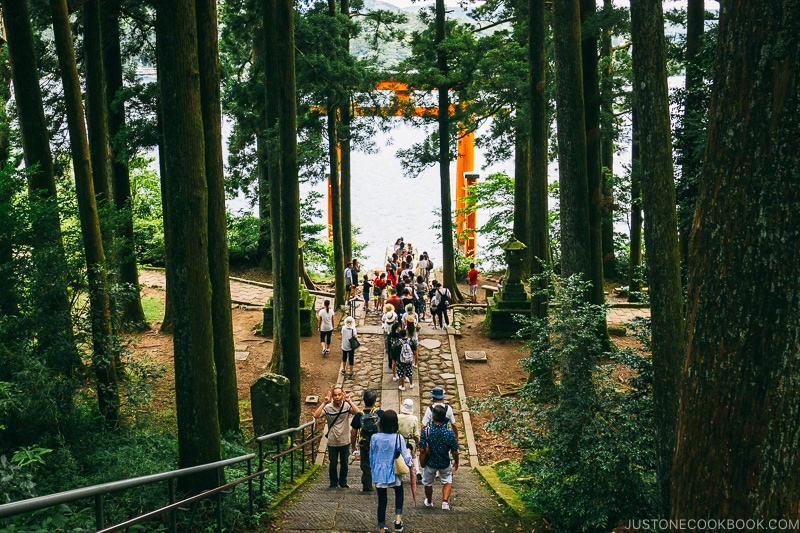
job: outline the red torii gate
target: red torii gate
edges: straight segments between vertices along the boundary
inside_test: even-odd
[[[474,258],[476,247],[475,237],[476,221],[476,210],[466,211],[466,198],[468,194],[467,187],[473,185],[478,180],[478,174],[473,172],[474,166],[474,132],[467,133],[459,124],[457,147],[456,174],[456,232],[459,236],[458,241],[466,257]],[[393,91],[399,105],[394,105],[390,107],[355,107],[352,111],[353,116],[364,116],[382,114],[397,116],[404,116],[404,110],[410,102],[410,93],[408,85],[404,82],[392,81],[380,81],[376,86],[377,90]],[[415,106],[411,116],[435,116],[438,112],[438,107]],[[332,227],[330,184],[329,178],[328,187],[328,227]],[[452,115],[454,108],[451,104],[450,112]],[[329,239],[332,238],[329,228]],[[466,239],[460,236],[466,234]]]

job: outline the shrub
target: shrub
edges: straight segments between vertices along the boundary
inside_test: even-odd
[[[532,378],[514,397],[491,397],[480,405],[483,410],[491,410],[496,416],[486,425],[488,429],[509,435],[514,444],[530,450],[515,468],[516,485],[524,500],[546,517],[556,532],[607,532],[620,520],[632,517],[653,515],[655,511],[655,485],[652,410],[652,372],[650,358],[630,350],[603,355],[599,333],[605,311],[603,307],[585,303],[584,295],[589,285],[574,278],[552,280],[548,295],[554,305],[549,319],[526,319],[531,336],[529,357],[520,361]],[[623,383],[611,376],[616,366],[632,369],[633,377]],[[598,365],[600,357],[611,362]]]

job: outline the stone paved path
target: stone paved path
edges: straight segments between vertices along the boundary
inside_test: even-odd
[[[430,402],[429,393],[436,384],[445,388],[446,400],[455,410],[460,431],[460,469],[455,473],[451,498],[451,511],[441,511],[441,485],[434,485],[434,508],[424,508],[424,489],[419,483],[416,504],[412,498],[409,479],[404,482],[405,499],[403,518],[406,532],[477,533],[518,531],[518,518],[495,498],[469,466],[478,463],[467,412],[462,412],[458,394],[464,394],[457,358],[453,357],[455,345],[452,337],[444,331],[431,329],[430,322],[424,322],[420,333],[419,368],[414,370],[414,387],[401,392],[393,380],[384,354],[383,339],[378,313],[365,313],[359,303],[357,328],[362,344],[356,354],[354,379],[339,376],[337,383],[351,394],[360,407],[364,389],[374,388],[380,392],[378,407],[399,411],[399,406],[406,397],[414,399],[418,417]],[[348,474],[349,489],[329,489],[327,468],[322,469],[316,479],[302,487],[289,505],[284,506],[275,519],[276,531],[295,533],[316,531],[353,532],[377,531],[377,498],[374,492],[361,492],[359,458],[354,456]],[[393,495],[390,490],[388,516],[391,529]],[[325,461],[325,445],[323,441],[317,463]]]
[[[416,504],[412,498],[409,481],[405,483],[404,519],[406,532],[478,533],[519,531],[519,522],[516,516],[497,500],[470,467],[478,464],[468,409],[462,409],[465,392],[452,331],[433,330],[430,321],[421,323],[419,354],[419,368],[414,370],[414,387],[400,392],[389,371],[384,352],[379,312],[365,313],[361,302],[357,311],[359,337],[362,343],[355,356],[355,373],[353,380],[337,374],[337,383],[350,393],[359,406],[363,406],[362,398],[364,389],[374,388],[380,392],[378,407],[397,410],[405,398],[413,397],[418,417],[430,402],[429,393],[435,385],[445,388],[446,400],[454,408],[460,431],[460,468],[454,477],[450,512],[441,510],[441,485],[434,485],[434,508],[425,508],[423,487],[419,484]],[[374,492],[361,492],[360,487],[360,472],[357,456],[350,466],[348,477],[349,489],[329,489],[327,468],[323,468],[315,479],[306,483],[276,514],[273,531],[294,533],[323,531],[341,533],[376,531],[377,499]],[[267,285],[230,280],[233,304],[262,306],[273,293]],[[649,316],[649,309],[614,308],[609,311],[608,322],[622,323],[636,316]],[[140,282],[149,286],[164,286],[164,272],[159,270],[141,270]],[[317,459],[321,465],[326,459],[326,446],[323,439]],[[390,494],[389,525],[393,519],[391,513],[392,494]]]

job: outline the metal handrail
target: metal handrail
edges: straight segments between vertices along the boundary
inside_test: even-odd
[[[86,498],[92,498],[96,496],[166,480],[174,479],[236,464],[254,458],[256,454],[247,455],[197,466],[117,481],[100,484],[87,487],[0,505],[0,518],[3,518],[67,503]]]
[[[311,445],[311,462],[313,462],[315,450],[312,443],[320,437],[314,434],[315,419],[296,428],[291,428],[255,438],[259,448],[259,467],[257,472],[252,473],[252,460],[257,456],[253,453],[202,465],[116,481],[0,505],[0,519],[73,502],[81,499],[94,498],[95,504],[95,526],[98,531],[107,532],[117,531],[148,520],[166,512],[171,512],[170,530],[177,531],[175,512],[179,506],[195,502],[217,495],[217,530],[222,532],[221,497],[222,492],[244,482],[248,482],[249,510],[251,517],[254,513],[253,504],[254,499],[252,482],[256,477],[260,478],[262,493],[264,477],[268,472],[264,467],[263,443],[275,438],[277,445],[271,460],[277,464],[277,487],[280,488],[280,460],[289,450],[281,453],[279,437],[290,435],[290,451],[303,450],[302,472],[305,472],[305,445]],[[116,525],[105,528],[103,516],[103,495],[113,492],[129,489],[166,480],[169,484],[169,504],[163,507],[143,514]],[[218,484],[222,483],[221,470],[226,467],[247,461],[247,475],[215,488],[177,502],[175,500],[174,480],[179,478],[217,469]],[[297,431],[302,433],[301,443],[294,445],[294,435]],[[291,465],[291,478],[294,482],[294,453],[290,455]],[[306,439],[306,430],[311,426],[311,438]]]

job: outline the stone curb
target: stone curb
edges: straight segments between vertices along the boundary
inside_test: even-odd
[[[545,523],[542,516],[530,510],[527,507],[513,488],[501,481],[493,466],[476,466],[473,469],[490,488],[504,504],[516,514],[522,524],[524,531],[534,533],[546,531]]]

